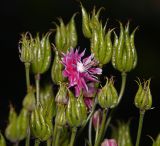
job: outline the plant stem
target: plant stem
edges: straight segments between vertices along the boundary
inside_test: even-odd
[[[75,139],[76,135],[77,129],[78,128],[74,127],[72,128],[72,132],[69,146],[73,146],[74,144]]]
[[[138,129],[136,142],[136,146],[139,146],[141,134],[143,123],[143,122],[145,111],[140,111],[139,124]]]
[[[97,139],[94,146],[99,146],[104,132],[105,123],[106,121],[107,113],[108,109],[103,109],[102,121],[100,129],[98,135]]]
[[[35,139],[35,141],[34,146],[39,146],[40,142],[40,140],[39,139]]]
[[[88,129],[89,127],[88,134],[90,146],[92,146],[92,116],[90,119],[89,125]]]
[[[14,144],[13,146],[19,146],[19,142],[18,141],[15,143]]]
[[[30,127],[28,126],[27,132],[27,136],[25,142],[25,146],[30,146]]]
[[[124,72],[122,72],[121,75],[122,80],[121,85],[121,87],[118,100],[118,104],[119,104],[121,100],[124,93],[125,88],[126,84],[126,80],[127,74]]]
[[[26,81],[27,93],[29,91],[30,85],[30,78],[29,74],[30,70],[30,63],[25,63],[25,69],[26,77]]]
[[[47,146],[51,146],[51,139],[50,137],[47,141]]]
[[[55,141],[55,146],[59,146],[59,140],[61,132],[61,129],[59,128],[57,128],[57,131]]]
[[[39,106],[40,102],[40,97],[39,96],[40,92],[39,94],[40,90],[40,74],[36,74],[38,75],[35,75],[36,87],[36,94],[37,106]]]

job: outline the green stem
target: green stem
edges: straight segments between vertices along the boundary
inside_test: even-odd
[[[121,87],[118,100],[118,104],[119,104],[121,100],[124,93],[125,88],[126,84],[126,80],[127,74],[124,72],[122,72],[121,75],[122,80],[121,85]]]
[[[104,131],[105,124],[106,120],[107,114],[108,109],[103,109],[102,121],[100,129],[98,135],[97,139],[94,146],[100,146],[101,141]]]
[[[50,137],[47,141],[47,146],[51,146],[51,139]]]
[[[72,128],[72,132],[69,146],[73,146],[74,144],[75,139],[76,135],[77,129],[78,128],[74,127]]]
[[[40,142],[40,140],[39,139],[35,139],[35,141],[34,146],[39,146]]]
[[[136,142],[136,146],[139,146],[141,136],[142,126],[143,126],[143,122],[145,111],[140,111],[139,123],[137,137]]]
[[[90,146],[92,146],[92,116],[90,119],[89,125],[88,129],[89,128],[88,134]]]
[[[30,127],[28,125],[27,134],[26,141],[25,142],[25,146],[30,146]]]
[[[27,93],[29,91],[30,85],[30,78],[29,74],[30,70],[30,63],[25,63],[25,67],[26,79]]]
[[[40,74],[36,74],[38,75],[35,75],[36,87],[36,94],[37,106],[39,106],[40,102],[40,95],[39,97],[40,91]]]
[[[58,128],[57,131],[55,141],[55,146],[59,146],[59,140],[61,132],[61,129]]]

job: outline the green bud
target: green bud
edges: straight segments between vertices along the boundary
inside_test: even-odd
[[[131,33],[131,36],[129,33],[129,22],[124,29],[121,22],[120,25],[120,31],[119,40],[118,37],[115,33],[115,38],[113,48],[112,63],[113,67],[121,72],[128,72],[135,68],[135,67],[137,63],[137,54],[135,48],[134,42],[134,38],[135,32],[137,28]]]
[[[46,33],[42,38],[41,41],[39,36],[37,33],[37,35],[33,42],[33,47],[32,51],[33,55],[33,60],[31,64],[32,70],[34,74],[41,74],[47,71],[50,65],[51,59],[51,46],[49,40],[50,33]]]
[[[52,81],[56,84],[60,84],[59,83],[64,81],[65,79],[62,74],[63,66],[61,62],[60,63],[60,58],[57,50],[55,53],[55,55],[52,67],[51,72]]]
[[[53,127],[52,125],[52,121],[46,120],[47,116],[46,111],[43,111],[45,110],[41,107],[36,107],[36,109],[32,112],[31,117],[31,132],[34,137],[40,139],[41,141],[45,141],[50,138],[50,137],[52,134]]]
[[[113,108],[117,105],[118,101],[118,94],[114,86],[114,84],[113,77],[110,79],[107,78],[107,80],[105,86],[101,88],[98,94],[98,101],[101,107],[104,108]]]
[[[159,134],[156,139],[153,143],[153,145],[151,146],[160,146],[160,134]]]
[[[67,87],[65,83],[60,83],[60,86],[56,96],[55,101],[59,104],[67,104],[68,100],[67,89]]]
[[[0,131],[0,146],[6,146],[6,142],[5,139],[1,133]]]
[[[117,127],[113,127],[112,130],[112,137],[117,141],[119,146],[133,146],[131,138],[129,124],[131,122],[123,123],[125,122],[120,122],[119,120],[118,125]]]
[[[34,110],[36,101],[35,100],[35,93],[34,95],[35,92],[33,88],[31,86],[30,89],[26,96],[24,97],[23,102],[23,107],[29,111],[33,111]]]
[[[152,97],[150,89],[150,79],[146,81],[142,82],[144,83],[139,82],[141,81],[137,82],[139,87],[137,92],[135,96],[134,102],[136,107],[140,109],[141,111],[145,111],[146,110],[151,109],[152,105]]]
[[[81,94],[78,98],[79,99],[76,99],[71,91],[69,89],[69,99],[66,111],[66,116],[68,124],[72,127],[77,127],[83,124],[84,120],[85,121],[87,117],[87,110],[84,102],[83,97]]]
[[[66,125],[66,113],[65,115],[66,106],[61,104],[58,104],[58,107],[55,119],[55,124],[60,127],[64,127],[62,126]]]
[[[31,63],[31,62],[33,59],[32,49],[33,45],[32,47],[33,43],[32,45],[33,39],[31,34],[27,32],[28,33],[22,34],[22,37],[19,43],[19,48],[20,56],[20,60],[24,63]]]

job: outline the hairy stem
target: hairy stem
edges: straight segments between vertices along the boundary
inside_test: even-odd
[[[40,102],[40,95],[39,97],[40,91],[40,74],[36,74],[38,75],[35,75],[36,89],[36,96],[37,106],[39,106]]]
[[[76,135],[77,129],[78,128],[74,127],[72,128],[72,132],[69,146],[73,146],[74,144],[75,139]]]
[[[90,146],[92,146],[92,118],[91,116],[89,123],[89,128],[88,126],[89,129],[88,134]]]

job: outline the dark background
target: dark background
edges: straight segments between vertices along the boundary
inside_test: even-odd
[[[145,118],[142,136],[143,141],[142,145],[148,146],[151,145],[151,140],[145,135],[151,135],[154,139],[159,132],[160,134],[160,92],[159,94],[160,86],[160,64],[159,66],[160,58],[160,0],[83,0],[82,2],[85,8],[89,11],[91,11],[94,5],[98,8],[102,6],[106,9],[101,13],[104,21],[109,18],[109,28],[119,27],[117,20],[121,20],[125,25],[128,20],[130,20],[132,29],[139,25],[139,29],[136,33],[135,41],[138,54],[138,64],[135,70],[129,73],[128,76],[126,91],[118,112],[115,117],[115,119],[122,119],[127,120],[130,116],[132,119],[131,129],[134,142],[135,140],[138,122],[138,111],[133,104],[134,96],[137,90],[136,77],[147,79],[151,77],[152,78],[151,87],[153,98],[153,105],[154,109],[147,112]],[[80,12],[80,8],[79,3],[75,0],[5,0],[1,0],[0,3],[0,129],[3,131],[6,127],[9,108],[9,103],[12,103],[18,112],[21,107],[21,103],[25,93],[25,80],[24,67],[19,59],[18,46],[18,42],[20,38],[20,34],[23,32],[30,31],[33,35],[37,32],[45,33],[50,29],[54,29],[55,27],[52,22],[54,21],[58,22],[56,17],[62,17],[67,24],[73,13]],[[79,13],[76,18],[79,35],[79,41],[78,45],[82,48],[89,47],[89,41],[84,38],[81,31],[81,13]],[[112,75],[116,76],[116,82],[117,88],[119,88],[120,78],[120,74],[112,69],[111,65],[107,65],[105,69],[106,75]]]

